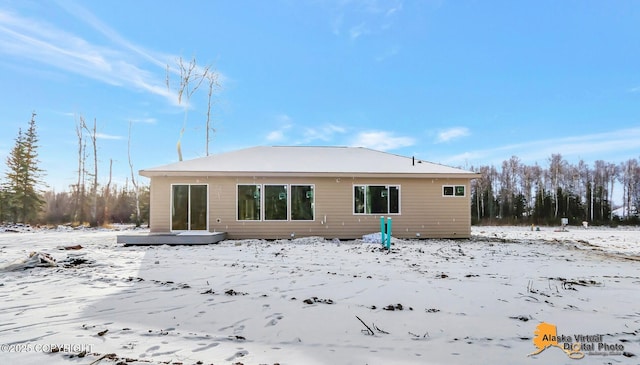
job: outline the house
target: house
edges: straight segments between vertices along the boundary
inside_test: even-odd
[[[142,170],[141,175],[150,178],[150,234],[225,232],[229,239],[261,238],[274,239],[309,236],[321,236],[327,238],[353,239],[380,230],[380,217],[391,217],[393,222],[393,236],[400,238],[466,238],[470,236],[470,181],[479,175],[468,171],[366,148],[340,147],[275,146],[248,148]]]

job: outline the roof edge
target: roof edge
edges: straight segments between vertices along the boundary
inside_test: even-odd
[[[336,172],[274,172],[242,171],[243,172],[231,171],[214,172],[208,171],[156,171],[140,170],[139,175],[150,178],[155,177],[233,177],[253,177],[257,176],[266,177],[334,177],[347,178],[354,177],[377,178],[463,178],[474,179],[479,178],[482,174],[471,172],[449,173],[358,173]]]

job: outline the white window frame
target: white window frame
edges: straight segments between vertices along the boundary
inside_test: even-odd
[[[205,232],[209,231],[210,205],[210,193],[209,184],[205,183],[172,183],[170,189],[169,215],[170,221],[169,227],[171,232],[191,232],[189,231]],[[194,230],[190,229],[191,223],[191,186],[206,186],[206,230]],[[174,186],[188,186],[188,199],[187,222],[187,230],[173,230],[173,225],[174,195]]]
[[[442,197],[449,198],[462,198],[466,197],[467,188],[466,185],[442,185]],[[445,188],[446,188],[449,187],[453,189],[453,194],[451,195],[446,195],[445,192]],[[456,192],[456,188],[459,188],[457,187],[462,187],[464,191],[463,195],[457,195]]]
[[[250,183],[237,183],[236,186],[235,197],[236,195],[235,204],[235,218],[236,222],[314,222],[316,219],[316,185],[309,183],[296,183],[292,184],[286,183],[266,183],[262,184]],[[238,219],[238,186],[260,186],[260,215],[259,219],[251,220],[242,220]],[[292,210],[291,192],[293,186],[312,187],[313,193],[313,202],[312,204],[313,220],[295,220],[291,218]],[[265,205],[266,189],[267,186],[285,186],[287,194],[286,198],[287,200],[287,214],[286,219],[280,220],[266,219],[266,209]]]
[[[281,183],[269,183],[267,184],[263,184],[262,187],[261,200],[262,220],[266,222],[283,222],[290,221],[290,202],[289,197],[290,193],[289,184]],[[268,186],[284,186],[286,191],[286,201],[287,213],[285,219],[266,219],[266,213],[265,198],[267,194],[266,190]]]
[[[236,183],[235,195],[236,199],[235,200],[235,216],[236,222],[258,222],[263,220],[263,211],[262,202],[264,193],[262,184],[248,183]],[[258,203],[260,212],[258,219],[238,219],[239,210],[238,207],[238,186],[256,186],[260,187],[260,198]]]
[[[359,215],[357,216],[368,215],[401,215],[402,210],[401,203],[401,185],[389,184],[353,184],[351,189],[352,201],[351,210],[353,215]],[[398,213],[389,213],[391,203],[390,199],[387,199],[387,213],[367,213],[367,205],[366,207],[368,187],[371,186],[385,186],[388,194],[389,188],[393,187],[397,188],[398,194]],[[365,204],[364,209],[364,213],[359,213],[355,211],[355,205],[356,201],[355,196],[355,187],[365,187],[365,194],[364,198]]]
[[[288,202],[289,206],[288,210],[289,216],[289,221],[294,222],[314,222],[316,217],[315,211],[316,205],[316,189],[315,184],[301,184],[298,183],[294,184],[290,184],[289,187]],[[312,209],[313,219],[309,220],[302,220],[298,219],[296,220],[292,219],[292,209],[291,205],[292,201],[290,198],[293,186],[300,187],[311,187],[313,192],[312,203]]]

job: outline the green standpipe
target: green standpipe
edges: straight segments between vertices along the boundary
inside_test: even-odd
[[[387,231],[386,233],[387,237],[386,247],[389,251],[390,250],[392,231],[392,219],[393,218],[389,217],[387,223],[388,221],[387,227]]]

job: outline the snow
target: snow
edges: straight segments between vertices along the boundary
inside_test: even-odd
[[[631,256],[640,257],[640,227],[631,227],[621,226],[616,228],[602,227],[590,227],[585,229],[583,226],[568,226],[564,232],[558,227],[554,228],[544,227],[534,227],[532,231],[530,227],[509,227],[487,226],[485,227],[473,227],[472,231],[474,235],[511,240],[516,240],[520,242],[538,241],[542,241],[546,243],[565,243],[583,249],[601,251],[602,253],[617,254],[625,256]]]
[[[378,173],[389,174],[423,174],[452,175],[460,177],[476,177],[475,173],[452,167],[362,147],[282,146],[259,146],[188,160],[142,170],[140,174],[147,177],[172,175],[177,176],[184,176],[184,172],[201,173],[203,177],[218,173],[226,175],[230,172],[250,173],[273,174],[311,173],[339,177],[334,174],[346,174],[350,177],[364,174],[369,175]]]
[[[532,357],[534,329],[541,321],[558,325],[558,334],[605,334],[606,342],[623,344],[626,352],[640,357],[640,290],[640,228],[612,229],[569,227],[566,232],[555,232],[554,228],[508,227],[473,227],[471,240],[393,240],[391,253],[363,240],[343,241],[313,237],[279,241],[229,240],[214,245],[125,247],[116,243],[116,230],[29,230],[0,233],[0,266],[28,258],[32,252],[48,254],[56,260],[57,266],[0,271],[0,364],[115,364],[124,360],[127,364],[199,363],[210,364],[374,364],[567,363],[573,360],[554,347]],[[607,357],[592,356],[584,363],[628,363],[632,358],[618,355]],[[63,351],[50,352],[56,343]],[[80,245],[81,249],[63,249]]]

